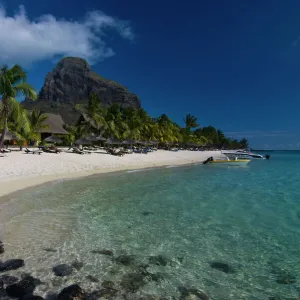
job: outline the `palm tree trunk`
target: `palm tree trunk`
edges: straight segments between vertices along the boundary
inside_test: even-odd
[[[4,118],[4,122],[3,126],[4,125],[0,139],[0,149],[2,149],[4,144],[4,139],[7,133],[8,128],[7,127],[7,116],[5,116]]]

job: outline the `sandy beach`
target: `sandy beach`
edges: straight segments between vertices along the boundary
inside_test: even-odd
[[[170,165],[175,165],[177,166],[189,164],[199,163],[211,156],[219,156],[221,151],[207,151],[203,152],[197,151],[189,151],[185,150],[176,152],[160,150],[146,154],[130,154],[120,157],[110,155],[103,152],[81,155],[65,152],[59,154],[43,153],[41,155],[31,154],[26,154],[24,151],[20,152],[12,152],[0,158],[0,197],[22,189],[31,187],[48,182],[61,179],[69,179],[104,173],[126,170],[131,170],[143,168],[160,167]]]

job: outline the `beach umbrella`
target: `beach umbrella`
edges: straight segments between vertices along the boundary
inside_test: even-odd
[[[17,140],[22,140],[22,138],[21,138],[15,133],[8,131],[7,132],[4,138],[4,141]]]
[[[147,142],[139,140],[135,142],[136,144],[145,145],[146,142],[147,144]]]
[[[96,140],[99,141],[104,141],[108,140],[104,137],[100,135],[101,136],[96,137]]]
[[[93,134],[91,134],[85,139],[91,142],[94,142],[98,141],[97,137]]]
[[[81,138],[77,140],[76,139],[75,144],[80,145],[87,145],[91,144],[91,140],[90,142],[87,138]]]
[[[53,135],[52,135],[48,137],[43,140],[44,142],[51,143],[62,143],[62,140],[59,138]]]
[[[136,143],[132,140],[125,140],[121,142],[123,143],[122,144],[126,145],[130,145]]]
[[[120,144],[122,143],[118,140],[111,138],[109,139],[105,142],[105,144],[116,145]]]

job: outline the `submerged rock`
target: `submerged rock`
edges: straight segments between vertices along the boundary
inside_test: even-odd
[[[53,267],[53,271],[56,276],[67,276],[71,274],[72,274],[73,270],[73,267],[66,264],[60,264],[60,265]]]
[[[83,265],[83,263],[79,261],[75,261],[70,265],[77,270],[78,270],[82,269]]]
[[[4,247],[4,245],[2,241],[0,241],[0,254],[4,253],[5,252]]]
[[[158,282],[162,282],[164,279],[164,277],[162,273],[152,273],[154,274],[149,274],[150,277],[152,281]]]
[[[196,289],[194,288],[190,288],[180,287],[179,290],[181,294],[180,299],[185,300],[189,300],[194,298],[195,297],[202,300],[210,300],[210,298],[206,293],[201,290]]]
[[[17,277],[8,275],[6,274],[2,275],[0,277],[0,283],[2,283],[4,285],[8,285],[18,282],[19,279]]]
[[[88,297],[89,300],[96,300],[102,298],[107,299],[112,297],[116,295],[119,292],[115,289],[111,288],[105,288],[98,291],[94,291],[89,294]]]
[[[22,259],[12,259],[10,260],[5,261],[7,262],[0,263],[0,272],[8,271],[11,270],[15,270],[20,268],[24,266],[25,264],[24,260]]]
[[[115,260],[117,263],[122,264],[126,266],[128,266],[134,263],[135,261],[134,256],[130,255],[121,255],[117,257],[116,256]]]
[[[70,286],[65,288],[58,294],[57,299],[58,300],[83,300],[87,299],[87,296],[84,290],[82,290],[80,286],[76,284]]]
[[[42,250],[49,252],[53,252],[53,253],[57,252],[57,250],[52,248],[45,248]]]
[[[280,274],[279,275],[276,280],[276,283],[281,284],[293,284],[297,282],[295,281],[297,281],[295,276],[289,273],[285,272],[284,272]]]
[[[114,282],[110,281],[105,280],[107,281],[103,281],[101,285],[103,288],[112,288],[110,289],[114,288],[115,285]]]
[[[31,294],[32,294],[36,286],[36,279],[31,276],[29,276],[14,284],[9,285],[6,287],[6,291],[9,296],[17,298],[21,298],[26,295]]]
[[[114,255],[113,251],[105,249],[101,249],[97,250],[92,250],[91,253],[98,254],[106,255],[108,256],[112,256]]]
[[[161,255],[156,255],[158,256],[150,256],[149,259],[149,263],[152,264],[160,266],[165,266],[167,265],[169,260],[165,257]]]
[[[145,276],[140,274],[134,273],[130,273],[124,275],[120,284],[126,291],[133,292],[133,293],[137,291],[147,283],[145,279]]]
[[[221,262],[211,262],[210,265],[212,268],[223,272],[226,273],[235,273],[235,272],[234,268],[229,265],[229,264]]]
[[[145,216],[154,215],[154,213],[149,211],[145,211],[141,213]]]

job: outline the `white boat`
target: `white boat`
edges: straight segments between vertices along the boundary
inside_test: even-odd
[[[237,157],[230,157],[226,155],[225,157],[216,158],[210,157],[202,163],[205,164],[221,165],[230,166],[244,166],[248,164],[251,160],[249,159],[241,159]]]
[[[227,156],[234,156],[239,158],[240,159],[264,159],[266,158],[262,155],[245,150],[235,150],[231,151],[222,151],[222,155],[223,154]]]

